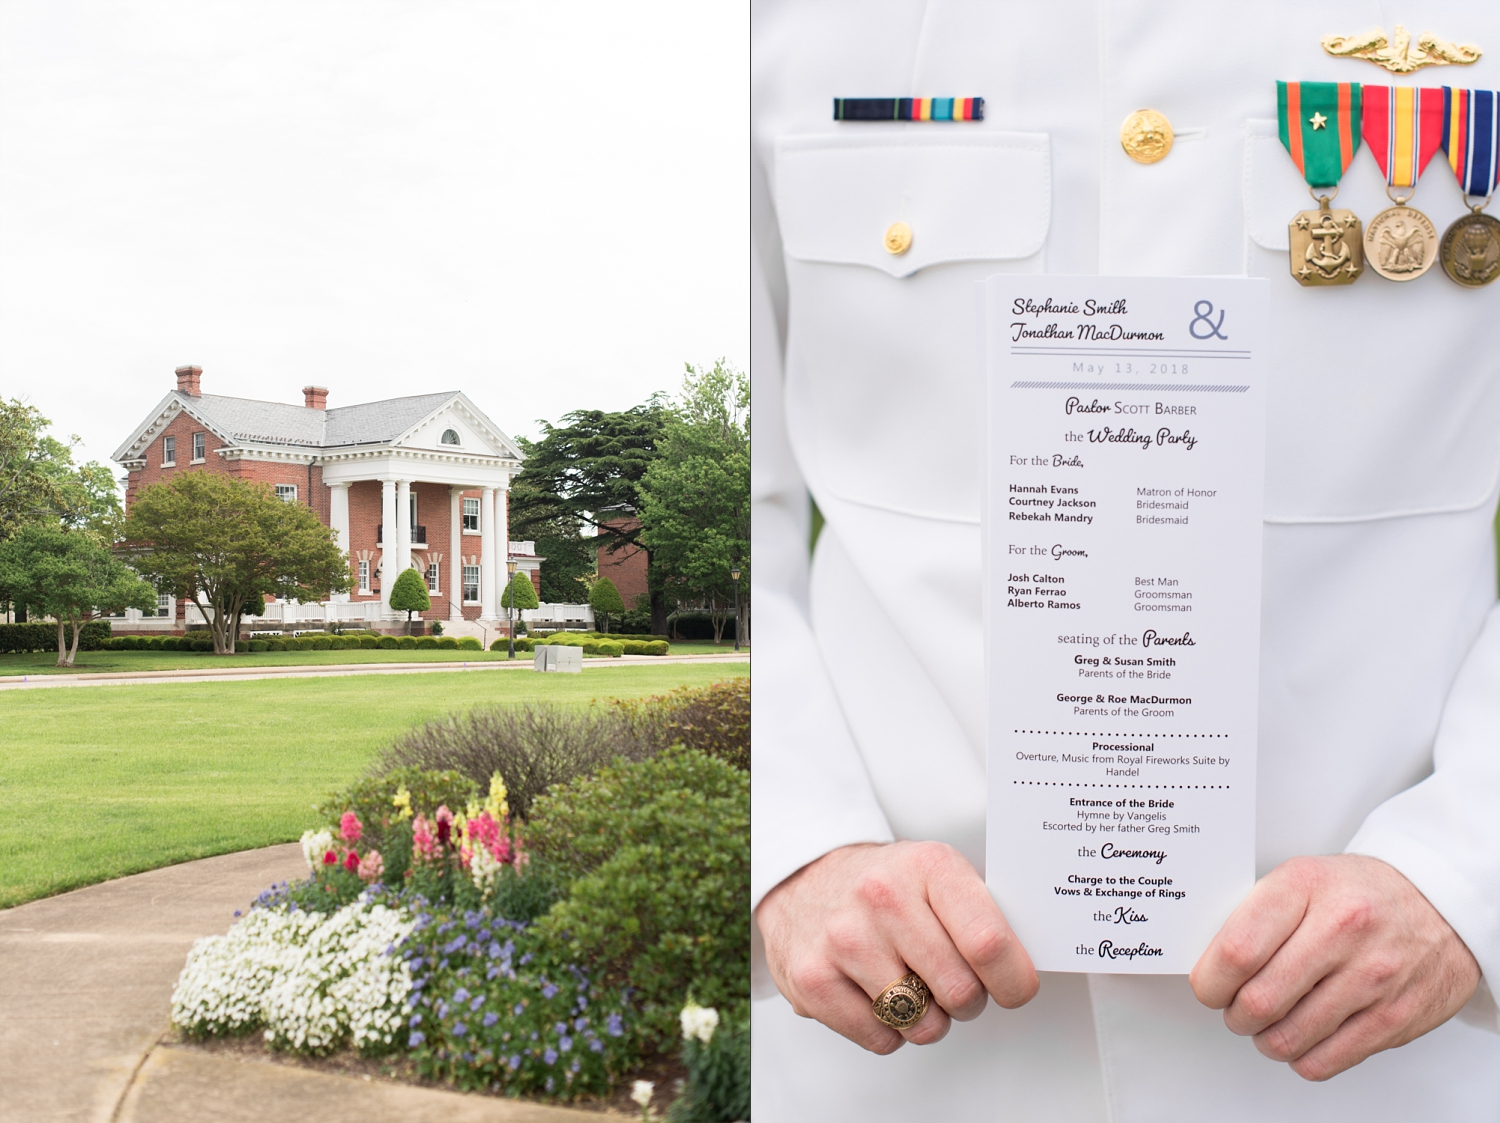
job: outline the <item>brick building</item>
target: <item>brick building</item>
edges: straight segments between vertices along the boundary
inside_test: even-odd
[[[508,554],[539,588],[539,562],[530,545],[508,540],[508,488],[522,465],[519,448],[461,392],[451,391],[329,408],[326,388],[306,387],[302,406],[204,394],[200,367],[177,368],[177,383],[113,456],[127,470],[126,509],[142,489],[184,471],[212,471],[271,485],[285,501],[307,504],[337,535],[356,579],[355,592],[334,599],[365,607],[338,615],[372,621],[405,619],[388,606],[394,576],[413,565],[426,576],[432,603],[426,619],[500,621],[506,616],[499,602],[505,585]]]
[[[608,547],[613,537],[600,530],[596,535],[604,544],[596,549],[597,569],[600,577],[609,577],[616,586],[627,609],[636,608],[638,598],[644,597],[642,605],[649,604],[648,557],[645,549],[634,545],[621,546],[612,551]],[[620,533],[628,533],[641,526],[632,508],[624,507],[616,517],[604,520],[604,525],[615,529]]]

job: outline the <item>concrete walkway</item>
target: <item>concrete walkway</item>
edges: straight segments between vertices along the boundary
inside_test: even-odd
[[[597,1114],[334,1075],[255,1058],[211,1054],[160,1043],[169,1026],[170,994],[194,939],[228,930],[235,912],[274,882],[306,875],[299,845],[287,844],[168,867],[0,911],[0,1117],[10,1123],[197,1123],[202,1120],[290,1123],[372,1123],[397,1119],[410,1123],[569,1123],[602,1118]]]
[[[0,676],[0,691],[7,690],[127,683],[256,681],[266,679],[501,670],[533,670],[532,658],[519,656],[515,661],[326,664],[302,666],[219,667],[189,668],[155,671],[44,674]],[[699,655],[659,656],[626,656],[585,660],[583,666],[589,670],[621,666],[702,663],[748,663],[749,652],[737,654],[730,652]]]

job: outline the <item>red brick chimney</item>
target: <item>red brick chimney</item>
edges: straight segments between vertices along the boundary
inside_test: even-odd
[[[326,409],[328,389],[323,387],[307,386],[303,388],[306,408],[321,410]]]
[[[198,366],[183,366],[175,369],[178,391],[184,392],[193,397],[201,397],[201,382],[202,368]]]

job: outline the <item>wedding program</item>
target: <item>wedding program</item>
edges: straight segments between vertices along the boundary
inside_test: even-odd
[[[1038,970],[1186,974],[1253,881],[1265,402],[1266,281],[1227,278],[1006,277],[991,278],[985,289],[989,458],[984,526],[989,714],[987,881]]]

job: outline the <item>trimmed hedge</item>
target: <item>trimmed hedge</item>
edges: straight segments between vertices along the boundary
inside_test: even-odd
[[[437,637],[429,635],[418,637],[415,646],[421,650],[435,650],[438,646]]]
[[[380,646],[380,638],[373,636],[362,636],[358,638],[357,644],[360,649],[378,649]]]
[[[437,638],[436,646],[440,649],[449,650],[454,650],[458,648],[458,641],[457,637],[449,636],[441,636]]]
[[[395,649],[399,647],[398,638],[388,635],[380,637],[377,641],[377,647],[381,649]]]
[[[624,648],[623,644],[619,642],[606,640],[601,642],[596,645],[597,654],[609,657],[618,657],[624,654]]]
[[[263,640],[249,640],[245,646],[250,653],[262,653],[268,650],[268,642]]]
[[[15,653],[49,651],[56,652],[58,647],[57,624],[40,622],[0,624],[0,653]],[[80,628],[79,651],[92,651],[104,649],[111,636],[111,624],[107,621],[87,621]],[[64,629],[67,642],[71,648],[72,636],[72,625],[65,625]]]
[[[415,649],[418,645],[417,638],[412,636],[402,636],[397,639],[398,648],[406,650]]]
[[[537,645],[535,641],[523,636],[516,636],[515,641],[515,652],[532,652]],[[492,642],[490,646],[490,651],[509,651],[507,637],[501,637]]]
[[[471,636],[458,637],[456,647],[460,650],[466,650],[479,651],[483,650],[483,646],[481,642],[478,638]]]

